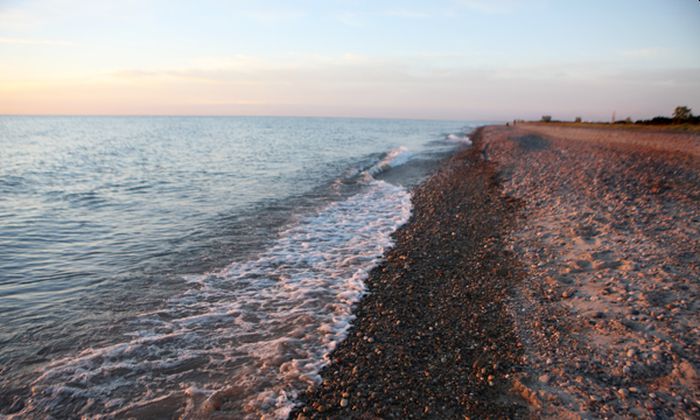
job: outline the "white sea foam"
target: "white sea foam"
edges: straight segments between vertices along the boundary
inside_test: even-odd
[[[413,156],[415,155],[404,146],[400,146],[389,151],[382,160],[371,167],[367,172],[371,175],[375,175],[390,168],[402,165],[409,161]]]
[[[472,143],[472,142],[469,137],[465,134],[448,134],[447,136],[447,140],[454,142],[463,143],[471,147]]]
[[[232,264],[221,271],[187,278],[191,288],[185,293],[170,300],[165,308],[145,314],[138,320],[131,338],[112,346],[86,349],[76,356],[53,362],[33,385],[32,396],[18,417],[55,416],[85,414],[89,416],[146,417],[157,412],[179,412],[187,417],[207,417],[223,406],[227,415],[235,418],[286,417],[292,408],[297,394],[320,380],[319,371],[328,361],[327,356],[344,337],[353,319],[352,306],[365,292],[364,280],[392,242],[391,234],[409,218],[411,210],[410,194],[403,188],[373,179],[360,193],[321,209],[280,233],[275,243],[252,260]],[[379,165],[395,165],[410,158],[404,149],[395,149]]]

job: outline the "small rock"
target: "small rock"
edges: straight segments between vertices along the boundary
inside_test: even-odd
[[[542,383],[544,384],[548,384],[551,378],[550,377],[548,374],[544,374],[540,376],[539,376],[538,380]]]
[[[348,399],[344,398],[340,400],[340,406],[343,408],[347,407],[349,402]]]

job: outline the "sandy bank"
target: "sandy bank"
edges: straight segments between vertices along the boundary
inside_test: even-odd
[[[662,416],[695,417],[699,414],[700,310],[700,136],[680,133],[641,133],[636,131],[532,126],[523,126],[516,129],[493,127],[485,131],[483,141],[491,159],[497,163],[504,194],[525,204],[521,221],[513,232],[510,243],[519,261],[528,269],[525,281],[515,285],[513,314],[525,354],[515,387],[530,403],[536,414],[560,417],[569,414],[595,417],[630,416],[651,417]]]
[[[516,127],[488,127],[481,130],[472,149],[457,154],[414,192],[415,212],[410,222],[396,233],[397,245],[368,279],[370,293],[356,309],[357,319],[348,339],[332,354],[332,364],[323,371],[324,383],[307,394],[302,407],[292,416],[309,417],[536,417],[697,417],[700,412],[700,303],[700,177],[699,136],[680,133],[643,133],[621,130],[585,129],[523,125]]]

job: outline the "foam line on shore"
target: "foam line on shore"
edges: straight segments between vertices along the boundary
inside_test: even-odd
[[[297,393],[320,381],[319,370],[329,362],[326,356],[344,338],[353,318],[352,307],[365,293],[364,279],[393,243],[391,234],[411,216],[411,195],[405,188],[373,179],[359,193],[328,205],[281,232],[273,245],[249,261],[232,264],[221,271],[188,278],[191,288],[184,294],[170,300],[166,308],[146,314],[138,319],[131,339],[107,347],[86,349],[76,356],[54,361],[33,385],[33,395],[19,417],[41,415],[59,416],[82,412],[129,416],[170,403],[173,413],[182,405],[188,406],[186,416],[207,416],[228,400],[235,407],[230,415],[241,418],[257,418],[264,415],[285,419],[294,404]]]

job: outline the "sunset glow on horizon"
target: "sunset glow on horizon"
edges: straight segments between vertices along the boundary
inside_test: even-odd
[[[158,0],[107,2],[76,0],[13,0],[0,5],[0,114],[139,115],[269,115],[495,119],[534,118],[546,113],[561,118],[607,119],[614,110],[618,117],[644,118],[670,113],[676,105],[686,105],[700,112],[700,4],[693,0],[592,2],[445,0],[437,2],[398,1],[200,2],[167,2]]]

